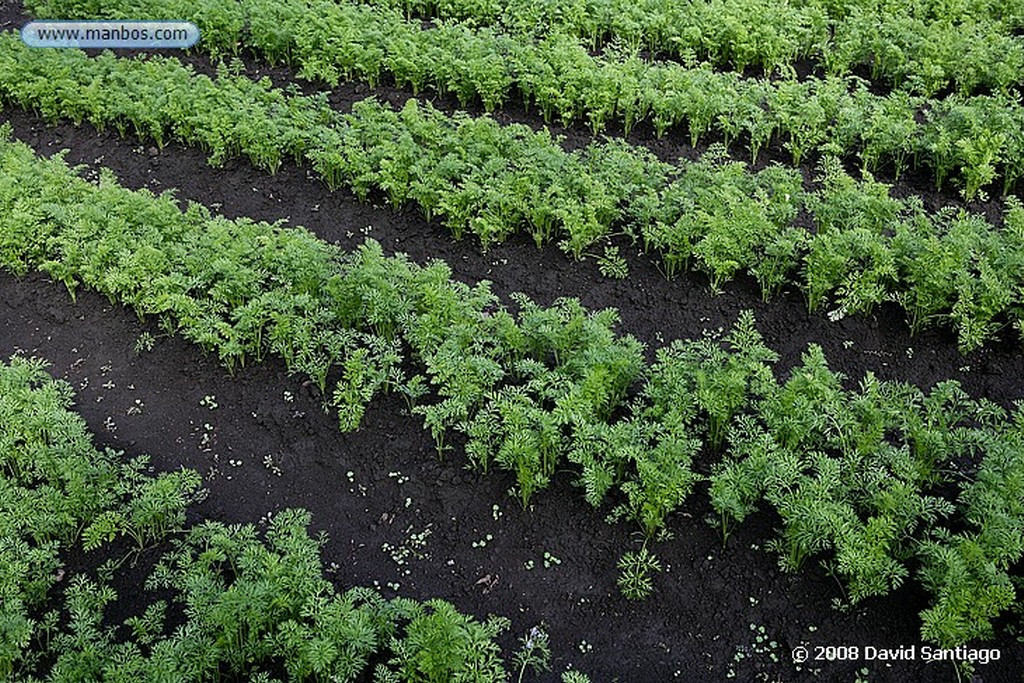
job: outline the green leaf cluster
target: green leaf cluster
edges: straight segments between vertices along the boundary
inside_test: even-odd
[[[228,674],[250,680],[278,680],[269,672],[285,672],[289,681],[360,681],[372,673],[375,681],[427,682],[470,681],[507,681],[505,663],[495,638],[507,625],[507,619],[493,617],[482,623],[464,615],[443,600],[415,601],[403,598],[385,599],[373,589],[353,588],[341,593],[325,578],[319,552],[325,538],[311,538],[308,532],[310,513],[302,510],[284,510],[275,515],[263,541],[252,525],[226,525],[208,521],[195,526],[160,560],[146,583],[147,590],[173,595],[173,609],[182,615],[175,628],[167,621],[168,605],[163,601],[150,602],[140,615],[128,618],[122,628],[108,624],[104,610],[118,598],[110,587],[78,574],[65,591],[66,628],[53,635],[47,649],[54,661],[45,680],[55,682],[89,680],[117,681],[146,680],[216,681]]]
[[[962,351],[974,350],[1009,324],[1021,326],[1024,262],[1019,203],[1010,197],[1003,230],[967,212],[926,213],[919,201],[891,199],[886,186],[868,177],[854,181],[832,157],[822,161],[822,191],[805,193],[799,173],[772,166],[753,174],[742,163],[727,161],[722,147],[714,147],[698,161],[672,166],[620,141],[597,144],[567,154],[551,136],[519,126],[501,127],[490,118],[449,117],[412,100],[398,112],[369,99],[356,104],[350,114],[338,115],[320,98],[289,95],[223,70],[214,81],[167,59],[127,60],[107,55],[90,59],[82,53],[30,50],[11,37],[0,38],[0,95],[54,118],[63,116],[135,129],[160,143],[171,136],[205,147],[214,163],[241,152],[271,171],[287,156],[307,160],[331,186],[346,184],[363,196],[382,191],[395,206],[414,200],[428,218],[441,217],[457,236],[472,232],[487,246],[525,228],[539,244],[554,239],[577,259],[617,228],[661,253],[668,274],[692,267],[707,273],[714,291],[745,270],[756,278],[766,299],[792,281],[804,287],[810,309],[833,303],[835,316],[867,311],[887,300],[903,305],[914,329],[942,322],[955,326]],[[274,274],[265,272],[217,273],[217,263],[196,264],[206,270],[175,287],[158,305],[172,309],[191,288],[212,286],[224,305],[240,305],[256,344],[233,338],[222,321],[203,317],[192,334],[206,348],[225,340],[219,351],[230,366],[261,353],[267,308],[281,302],[241,302],[242,293]],[[11,198],[12,228],[0,238],[0,260],[22,270],[11,248],[27,249],[45,215]],[[323,353],[312,356],[282,347],[281,352],[308,371],[326,392],[325,356],[334,359],[365,343],[346,334],[315,340]],[[49,269],[73,291],[76,281],[59,261]],[[352,388],[339,401],[353,405],[350,418],[357,419],[359,388]],[[243,243],[222,245],[227,252],[247,252],[268,247]],[[157,269],[162,257],[156,248],[137,257]],[[814,230],[796,224],[805,211],[815,218]],[[317,276],[303,266],[302,293]],[[798,93],[791,96],[795,107],[807,100]],[[110,263],[89,264],[97,274]],[[123,272],[105,276],[114,286]],[[374,329],[374,333],[389,338],[393,330]],[[281,343],[292,337],[272,331]],[[166,97],[167,88],[181,96]]]
[[[620,575],[617,582],[623,595],[630,600],[641,600],[649,596],[653,591],[653,580],[651,574],[663,570],[657,558],[644,545],[639,552],[629,551],[622,556],[617,565],[620,571]]]
[[[598,55],[573,31],[544,22],[538,36],[467,22],[442,20],[426,28],[420,19],[407,20],[398,7],[327,0],[218,0],[197,5],[185,0],[41,0],[28,4],[37,15],[61,19],[127,15],[196,21],[203,33],[202,47],[220,56],[237,55],[244,45],[297,67],[302,77],[331,83],[360,77],[374,86],[387,74],[416,93],[430,86],[441,95],[453,94],[465,105],[479,100],[489,113],[518,95],[529,105],[536,105],[547,120],[584,121],[598,134],[611,121],[622,120],[626,133],[640,121],[649,120],[659,134],[685,124],[694,142],[714,128],[729,141],[743,133],[754,155],[773,137],[783,141],[797,163],[812,150],[845,156],[858,150],[869,167],[883,158],[901,171],[908,161],[932,169],[940,186],[956,170],[968,198],[1001,174],[1008,187],[1021,177],[1024,145],[1019,104],[1012,94],[1024,62],[1024,44],[1012,33],[1022,22],[1018,12],[991,5],[961,7],[954,18],[947,6],[921,7],[916,4],[869,3],[838,14],[831,42],[825,6],[804,7],[811,24],[787,24],[787,32],[809,30],[824,62],[826,75],[797,78],[791,64],[792,47],[782,48],[774,26],[803,14],[794,5],[752,0],[684,4],[671,13],[681,24],[660,24],[666,30],[691,25],[669,40],[683,51],[682,63],[642,59],[632,41],[614,42]],[[866,65],[901,88],[880,96],[854,72]],[[740,65],[756,61],[759,48],[766,66],[780,68],[782,78],[743,78]],[[711,57],[721,41],[735,45],[717,58],[734,62],[737,71],[720,71],[708,62],[696,64],[701,54]],[[645,0],[614,16],[628,17],[656,0]],[[959,89],[951,97],[935,98],[952,81]],[[740,13],[745,30],[723,19]],[[244,107],[236,110],[238,125],[247,127]],[[254,129],[255,136],[271,136],[276,131]],[[981,88],[994,94],[970,95]],[[579,17],[579,6],[565,9]],[[892,30],[879,32],[879,22]]]
[[[1005,412],[988,402],[969,399],[955,382],[940,383],[928,394],[908,385],[881,382],[868,374],[857,390],[845,389],[842,375],[830,371],[819,348],[813,345],[786,381],[756,403],[749,414],[739,417],[730,428],[728,455],[713,469],[710,491],[712,505],[722,517],[723,531],[767,503],[783,522],[778,537],[769,542],[784,569],[797,570],[810,557],[820,557],[824,568],[842,582],[850,602],[888,593],[901,585],[916,571],[920,582],[933,596],[933,605],[922,613],[924,639],[949,647],[992,635],[992,620],[1014,603],[1015,595],[1008,568],[1024,554],[1024,497],[1014,459],[1022,455],[1019,425],[1007,424]],[[957,476],[958,463],[981,462],[974,478]],[[960,478],[962,493],[955,501],[945,492]]]
[[[161,540],[184,525],[186,507],[198,497],[199,476],[190,470],[152,475],[147,473],[147,458],[139,457],[127,462],[118,451],[95,448],[81,418],[69,410],[73,398],[69,385],[53,380],[45,370],[45,362],[14,357],[7,363],[0,363],[0,598],[0,676],[6,680],[16,672],[35,665],[41,653],[30,646],[51,626],[53,615],[40,615],[50,592],[64,574],[61,552],[79,546],[88,551],[110,543],[120,536],[130,537],[138,549]]]
[[[530,3],[488,0],[369,0],[375,6],[402,10],[406,17],[433,18],[463,22],[470,26],[498,28],[513,35],[540,36],[553,31],[565,32],[584,41],[593,52],[613,43],[687,61],[699,60],[741,71],[754,64],[769,72],[787,73],[797,59],[815,61],[831,74],[846,75],[859,66],[870,67],[872,76],[896,87],[933,94],[953,81],[962,93],[980,86],[1006,88],[1017,81],[1012,68],[1021,64],[1021,45],[1011,38],[1021,19],[1018,10],[997,2],[939,3],[821,2],[777,3],[760,0],[721,0],[714,2],[673,2],[669,0],[548,0]]]
[[[988,438],[983,445],[985,455],[973,477],[961,482],[958,515],[962,524],[958,529],[938,528],[920,544],[918,551],[921,561],[918,580],[937,598],[922,614],[922,636],[947,648],[972,640],[990,638],[994,635],[993,622],[999,615],[1018,604],[1017,588],[1013,580],[1013,568],[1024,556],[1024,433],[1019,416],[1013,428],[995,438]]]

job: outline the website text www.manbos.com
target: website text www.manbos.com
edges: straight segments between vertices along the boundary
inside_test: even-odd
[[[125,40],[141,41],[156,40],[183,40],[189,36],[186,29],[156,29],[151,32],[144,28],[133,28],[125,26],[115,28],[90,28],[83,31],[79,29],[49,28],[42,28],[37,31],[38,39],[45,40]]]
[[[190,47],[198,41],[200,30],[191,22],[177,21],[35,21],[23,26],[21,33],[23,42],[32,47],[140,48],[147,47],[173,48]]]

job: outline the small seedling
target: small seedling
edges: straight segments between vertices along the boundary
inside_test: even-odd
[[[561,564],[561,560],[545,550],[543,557],[543,561],[545,569],[550,569],[552,566]]]
[[[395,478],[398,485],[401,485],[410,481],[410,476],[404,475],[399,471],[395,471],[393,472],[389,472],[388,475],[391,478]]]
[[[403,568],[403,574],[408,576],[412,573],[407,567],[410,557],[421,560],[427,559],[426,550],[427,539],[432,533],[431,525],[428,525],[422,532],[412,533],[412,526],[407,527],[404,532],[408,536],[401,545],[395,546],[386,542],[382,544],[382,550],[389,555],[398,566]]]
[[[280,468],[275,461],[272,454],[268,454],[264,456],[263,462],[266,468],[274,474],[274,475],[279,477],[282,476],[282,472]]]
[[[606,246],[604,250],[604,255],[596,257],[599,271],[606,277],[614,279],[624,279],[628,278],[629,272],[628,264],[620,254],[617,246]]]
[[[156,341],[154,336],[147,331],[143,331],[138,337],[134,346],[135,355],[140,355],[144,352],[152,351]]]
[[[630,551],[624,554],[618,563],[620,574],[617,582],[623,595],[630,600],[640,600],[646,598],[653,590],[653,581],[651,576],[652,572],[660,572],[662,568],[656,556],[649,552],[645,546],[638,552]]]

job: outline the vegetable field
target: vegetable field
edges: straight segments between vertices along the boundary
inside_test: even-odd
[[[1024,4],[1018,2],[682,0],[31,0],[0,3],[0,678],[15,681],[766,681],[1024,681],[1024,186]],[[27,48],[16,31],[32,19],[171,19],[195,22],[203,37],[189,52]]]

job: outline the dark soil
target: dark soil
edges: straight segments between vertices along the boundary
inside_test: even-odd
[[[0,278],[0,358],[19,352],[48,358],[54,375],[68,379],[78,393],[77,406],[100,444],[149,455],[156,470],[191,467],[203,474],[210,496],[195,510],[199,516],[230,522],[256,522],[286,507],[303,507],[313,511],[315,528],[331,536],[323,556],[339,586],[379,585],[385,594],[449,600],[465,613],[507,615],[514,622],[506,644],[543,621],[550,633],[556,673],[571,665],[603,681],[744,681],[852,681],[863,666],[878,681],[955,681],[949,664],[818,661],[797,671],[791,657],[792,648],[835,645],[920,646],[918,612],[926,606],[926,595],[911,585],[842,614],[830,605],[843,594],[835,581],[813,563],[797,574],[782,573],[765,546],[778,519],[760,513],[737,528],[723,548],[720,532],[704,522],[711,510],[701,490],[669,524],[675,537],[653,547],[667,571],[657,576],[655,595],[643,603],[627,602],[615,588],[616,562],[624,551],[638,546],[633,526],[604,523],[605,510],[590,509],[567,471],[525,511],[507,494],[512,478],[500,472],[485,477],[466,469],[458,451],[439,461],[428,432],[396,396],[374,401],[358,433],[342,434],[310,384],[289,376],[276,359],[229,374],[214,360],[180,339],[162,337],[155,326],[87,291],[73,302],[62,287],[34,274],[19,280],[5,273]],[[545,304],[560,296],[578,296],[587,308],[617,307],[624,330],[653,346],[731,324],[740,310],[752,308],[768,344],[781,354],[780,373],[794,365],[810,341],[822,345],[831,363],[855,384],[867,372],[928,387],[945,378],[959,379],[970,393],[1008,407],[1023,396],[1024,357],[1017,339],[1010,338],[963,358],[950,332],[934,331],[911,338],[898,308],[884,306],[876,315],[829,322],[822,314],[808,315],[801,293],[789,290],[765,305],[753,281],[737,281],[716,297],[708,296],[706,279],[693,275],[666,281],[652,257],[629,249],[630,278],[624,281],[603,279],[592,262],[573,263],[554,247],[538,250],[529,239],[515,239],[482,255],[476,243],[452,241],[445,231],[422,220],[414,210],[395,212],[359,203],[347,192],[330,193],[303,168],[287,165],[271,177],[238,160],[212,170],[200,151],[172,143],[161,150],[86,127],[45,127],[30,115],[6,109],[0,120],[11,120],[16,136],[45,155],[67,147],[69,163],[110,167],[128,187],[179,188],[178,197],[202,202],[225,214],[304,225],[324,239],[350,249],[368,236],[420,262],[441,257],[468,283],[487,278],[504,300],[518,290]],[[1021,645],[1005,634],[990,645],[1001,649],[1001,661],[978,668],[978,681],[1020,681],[1024,658]],[[386,545],[414,550],[406,564],[397,565]],[[158,337],[152,351],[134,349],[144,330]],[[761,626],[774,646],[756,641]],[[429,531],[421,548],[409,539]],[[561,561],[545,568],[545,552]],[[129,595],[139,586],[119,585]]]

